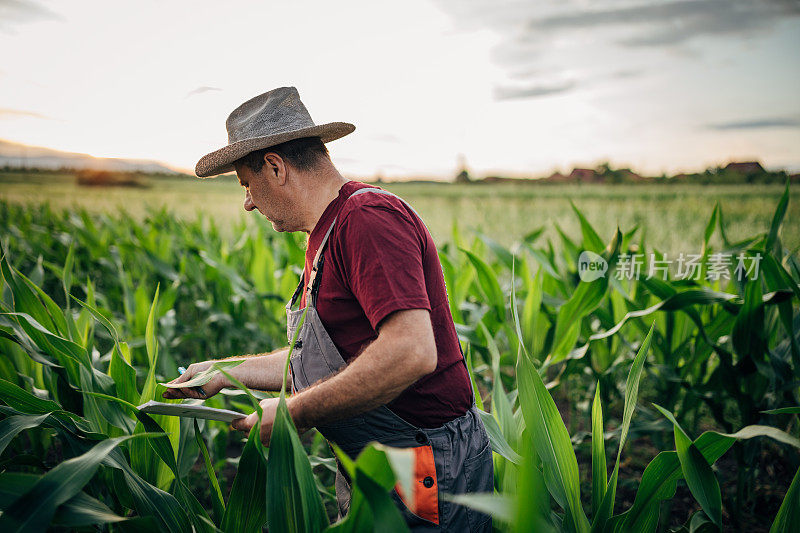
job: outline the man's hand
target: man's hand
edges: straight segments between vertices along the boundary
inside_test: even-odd
[[[196,387],[173,388],[169,388],[161,395],[165,398],[170,399],[181,399],[185,398],[206,399],[217,394],[221,389],[231,386],[227,378],[221,372],[213,377],[210,381],[201,386],[205,395],[200,394]],[[216,362],[214,360],[191,364],[182,375],[170,382],[172,384],[177,384],[185,382],[191,379],[199,373],[207,369]]]
[[[260,433],[261,440],[265,445],[269,445],[273,426],[279,403],[279,398],[268,398],[261,401],[262,415]],[[258,423],[258,413],[255,412],[246,417],[234,420],[231,425],[235,429],[249,434],[252,427]]]

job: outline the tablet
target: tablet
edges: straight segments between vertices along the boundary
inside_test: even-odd
[[[192,418],[196,418],[220,421],[229,423],[234,420],[248,416],[248,415],[235,411],[224,409],[213,408],[202,405],[198,405],[183,403],[176,404],[153,401],[149,401],[137,407],[139,411],[144,413]]]

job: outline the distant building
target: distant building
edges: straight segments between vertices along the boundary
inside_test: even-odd
[[[724,170],[741,174],[745,175],[762,173],[766,171],[758,161],[754,161],[752,162],[732,162],[725,166]]]
[[[587,183],[593,183],[602,182],[603,178],[593,169],[580,168],[576,168],[569,174],[568,181]]]
[[[564,175],[559,172],[554,172],[554,173],[544,179],[545,182],[553,182],[557,183],[569,181],[569,177]]]

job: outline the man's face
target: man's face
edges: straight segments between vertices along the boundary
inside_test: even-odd
[[[235,169],[241,185],[245,190],[245,198],[243,206],[247,212],[257,210],[270,221],[276,231],[294,231],[288,227],[285,213],[288,202],[284,197],[284,192],[278,184],[278,180],[273,168],[269,165],[265,164],[261,171],[256,173],[243,164],[235,164]]]
[[[240,184],[245,190],[245,195],[244,208],[247,212],[257,209],[266,216],[262,208],[265,204],[263,196],[263,190],[266,184],[264,177],[251,171],[246,165],[236,164],[235,168]]]

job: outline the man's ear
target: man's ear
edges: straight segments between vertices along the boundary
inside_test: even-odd
[[[287,178],[288,168],[282,157],[275,153],[268,152],[264,156],[265,164],[268,168],[268,171],[276,176],[278,185],[285,185]]]

